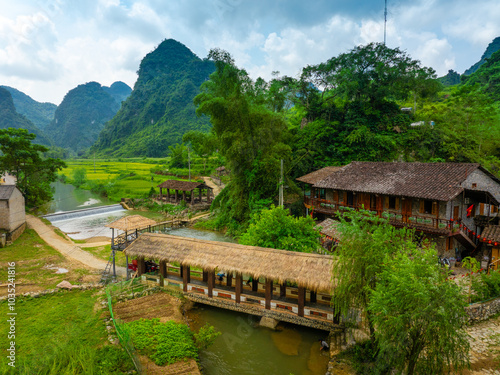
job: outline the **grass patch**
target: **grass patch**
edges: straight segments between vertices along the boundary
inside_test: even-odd
[[[8,360],[4,355],[0,360],[0,373],[5,374],[48,374],[52,375],[69,374],[123,374],[133,369],[133,365],[120,347],[108,346],[103,346],[107,339],[107,333],[99,312],[95,312],[94,307],[98,298],[95,291],[73,291],[26,299],[18,298],[16,305],[16,368],[12,369],[7,364]],[[7,338],[8,325],[2,324],[0,330],[0,337]],[[2,302],[1,307],[5,315],[8,303]]]
[[[103,246],[100,246],[87,248],[83,248],[84,251],[87,251],[97,257],[103,260],[108,261],[110,257],[111,253],[111,245],[107,245]],[[117,251],[115,254],[115,262],[117,266],[127,267],[126,266],[126,259],[125,254],[121,251]]]
[[[6,283],[7,279],[7,274],[8,262],[16,262],[16,281],[22,283],[35,283],[42,287],[49,288],[53,287],[66,278],[68,274],[55,274],[54,271],[43,267],[49,263],[60,267],[65,261],[64,256],[46,244],[37,234],[33,229],[26,229],[24,233],[11,245],[0,250],[0,279],[2,283]]]

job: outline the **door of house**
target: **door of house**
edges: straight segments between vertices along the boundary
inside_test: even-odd
[[[407,198],[402,201],[402,215],[404,223],[409,221],[408,219],[412,214],[412,200],[411,198]]]
[[[383,215],[382,214],[383,207],[383,203],[382,196],[377,196],[376,199],[376,209],[378,213],[379,216]]]
[[[459,219],[459,206],[454,206],[453,213],[453,220],[456,221]]]
[[[500,252],[500,248],[496,247],[495,246],[492,250],[492,257],[491,261],[493,265],[493,269],[496,270],[497,270],[500,262],[494,262],[499,260]]]

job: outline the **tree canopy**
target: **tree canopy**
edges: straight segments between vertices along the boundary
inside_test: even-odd
[[[208,56],[215,61],[216,70],[201,87],[201,93],[195,97],[194,101],[197,106],[197,114],[209,116],[212,124],[212,130],[217,139],[221,154],[225,158],[227,166],[231,171],[231,181],[213,203],[221,210],[224,223],[231,230],[238,231],[250,217],[250,212],[254,209],[269,205],[277,193],[281,158],[287,158],[290,148],[283,141],[286,125],[282,116],[268,108],[263,97],[246,72],[236,67],[228,52],[220,50],[212,50]]]
[[[43,203],[52,199],[52,191],[49,183],[54,182],[57,176],[57,171],[65,167],[65,163],[59,159],[47,158],[42,158],[42,153],[48,151],[47,147],[32,143],[36,136],[24,129],[19,129],[10,128],[6,129],[0,129],[0,150],[2,154],[0,157],[0,170],[5,171],[17,178],[16,185],[25,197],[25,202],[27,207],[36,207]]]
[[[296,218],[290,215],[288,210],[278,207],[273,206],[269,209],[265,209],[260,212],[254,214],[252,221],[245,233],[241,236],[239,241],[241,244],[255,246],[302,252],[312,252],[320,249],[319,240],[320,234],[314,227],[314,220],[309,217],[302,217]]]

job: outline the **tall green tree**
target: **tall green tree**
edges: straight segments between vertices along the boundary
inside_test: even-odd
[[[170,157],[169,168],[188,168],[188,150],[186,146],[182,143],[178,143],[168,147],[170,152],[169,153]]]
[[[302,217],[296,218],[290,215],[288,210],[274,206],[269,209],[265,209],[255,214],[246,232],[239,239],[240,244],[302,252],[314,252],[320,248],[319,238],[320,234],[314,227],[315,223],[313,219],[309,217]]]
[[[231,181],[213,203],[213,207],[220,208],[224,224],[231,230],[240,231],[249,220],[251,211],[270,204],[277,194],[280,165],[280,159],[289,157],[290,148],[282,140],[287,129],[283,116],[269,109],[246,72],[237,68],[229,53],[218,49],[210,50],[209,58],[215,61],[216,70],[201,87],[201,93],[194,98],[198,115],[208,115],[212,124],[212,130],[217,139],[221,154],[226,160],[226,165],[231,171]]]
[[[378,274],[378,282],[376,288],[372,291],[368,307],[376,330],[375,334],[380,351],[378,357],[385,361],[390,361],[390,366],[407,375],[420,374],[434,374],[457,373],[469,364],[468,354],[469,350],[468,336],[463,326],[467,319],[465,308],[467,302],[459,287],[453,282],[446,279],[447,274],[442,272],[436,260],[436,251],[434,246],[419,248],[413,243],[406,241],[406,249],[384,257],[384,270]]]
[[[188,132],[183,135],[183,142],[189,142],[192,147],[194,152],[203,159],[204,173],[206,170],[206,166],[208,159],[216,150],[217,144],[217,140],[213,133],[205,133],[198,131],[193,130]]]
[[[65,163],[59,159],[47,158],[43,158],[41,155],[49,150],[46,146],[31,143],[37,136],[24,129],[19,129],[10,128],[6,129],[0,129],[0,150],[2,154],[0,157],[0,171],[5,171],[17,178],[16,184],[20,191],[23,193],[27,207],[36,207],[43,203],[52,199],[52,192],[50,184],[56,180],[57,175],[57,171],[65,167]]]
[[[373,323],[373,314],[368,308],[372,294],[379,281],[379,276],[384,269],[387,257],[398,252],[408,244],[408,240],[412,238],[413,232],[403,229],[398,229],[387,223],[385,219],[376,217],[367,211],[360,212],[352,211],[343,215],[337,228],[340,234],[340,243],[335,252],[332,273],[336,286],[333,293],[332,302],[335,311],[345,316],[351,316],[352,309],[356,309],[366,315],[372,341],[375,339],[375,331]]]

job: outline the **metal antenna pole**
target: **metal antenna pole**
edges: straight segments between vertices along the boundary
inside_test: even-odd
[[[283,159],[281,159],[281,172],[279,190],[279,204],[282,209],[284,205],[283,199],[284,201],[283,192]]]
[[[386,45],[386,31],[387,15],[387,0],[385,0],[385,4],[384,19],[384,45]]]

